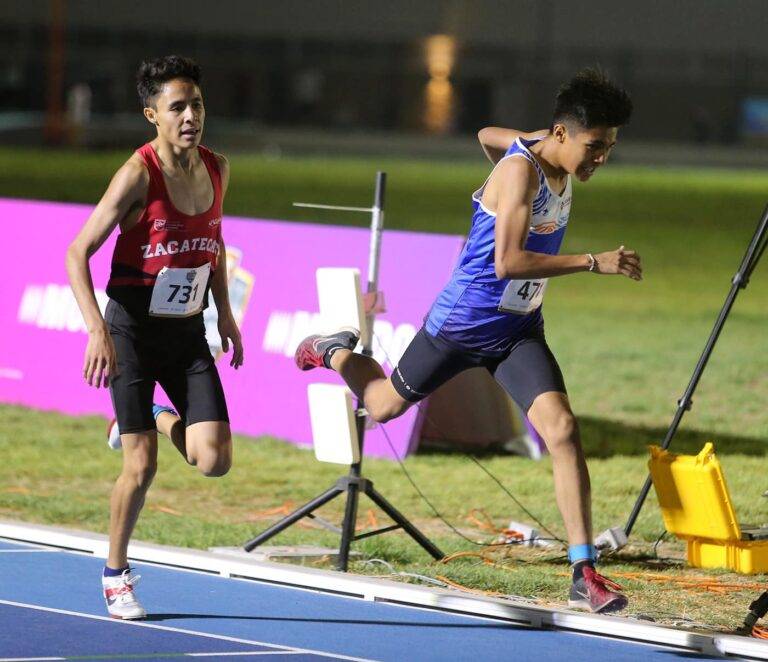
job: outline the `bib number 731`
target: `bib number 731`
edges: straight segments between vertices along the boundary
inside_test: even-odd
[[[539,279],[537,280],[510,280],[503,293],[499,306],[499,311],[519,314],[527,314],[534,311],[541,305],[546,287],[549,279]]]
[[[199,286],[197,283],[193,287],[189,285],[177,285],[173,284],[169,285],[171,293],[167,301],[168,303],[172,303],[176,302],[183,305],[188,303],[191,299],[196,300]]]
[[[187,317],[198,313],[202,308],[210,271],[210,264],[206,263],[198,268],[171,268],[165,267],[159,272],[153,289],[149,312],[151,316],[172,317]]]

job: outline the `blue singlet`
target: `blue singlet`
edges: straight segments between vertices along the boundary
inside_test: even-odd
[[[481,201],[487,181],[473,196],[472,201],[474,211],[471,229],[458,263],[449,282],[438,296],[425,320],[425,328],[429,334],[468,351],[488,355],[499,355],[505,353],[522,337],[543,327],[541,302],[547,282],[547,278],[514,280],[497,278],[494,265],[496,215],[484,207]],[[528,148],[538,140],[529,141],[517,139],[499,162],[509,158],[524,158],[534,165],[539,177],[539,189],[532,205],[531,225],[524,250],[555,255],[559,252],[569,217],[572,196],[570,176],[561,196],[550,190],[542,168]]]

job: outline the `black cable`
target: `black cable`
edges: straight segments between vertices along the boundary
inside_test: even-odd
[[[493,474],[475,457],[468,454],[464,454],[468,457],[500,487],[517,505],[525,513],[535,522],[539,525],[540,529],[552,536],[551,540],[556,540],[566,545],[566,542],[559,538],[550,530],[534,515],[504,486],[497,477]]]
[[[392,452],[401,469],[417,493],[430,508],[438,519],[439,519],[450,529],[457,535],[473,545],[484,547],[498,547],[521,544],[538,540],[548,540],[557,541],[562,543],[565,542],[558,538],[541,538],[517,540],[508,542],[494,543],[484,543],[473,540],[464,534],[445,518],[425,495],[411,476],[393,445],[384,425],[379,424],[379,428],[381,429]]]

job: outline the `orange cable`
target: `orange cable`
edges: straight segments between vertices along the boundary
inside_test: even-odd
[[[612,573],[613,575],[632,580],[639,581],[643,580],[662,583],[672,583],[681,588],[695,590],[701,590],[719,593],[725,593],[734,590],[756,590],[765,588],[762,584],[754,583],[745,583],[721,582],[713,578],[704,576],[684,577],[671,577],[657,573],[643,572],[617,572]]]

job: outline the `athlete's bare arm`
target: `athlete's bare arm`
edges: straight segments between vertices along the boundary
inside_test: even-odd
[[[228,293],[226,250],[222,236],[218,263],[211,282],[211,290],[218,313],[218,330],[220,335],[223,352],[228,352],[230,339],[233,346],[233,354],[230,362],[231,366],[237,369],[243,364],[243,347],[240,333],[231,310]],[[222,199],[224,197],[228,188],[229,178],[229,165],[226,157],[216,154],[222,179]]]
[[[539,186],[538,176],[532,165],[524,158],[510,158],[501,163],[493,172],[483,194],[483,204],[487,209],[496,211],[495,238],[495,270],[498,278],[512,279],[553,277],[589,270],[591,261],[587,255],[551,255],[524,250],[525,242],[528,235],[533,202]],[[641,280],[640,258],[635,252],[622,248],[594,255],[597,264],[596,272],[603,274],[622,274],[635,280]]]
[[[551,132],[547,129],[530,132],[523,132],[518,130],[498,127],[485,127],[478,132],[478,138],[484,152],[490,161],[494,164],[498,163],[517,138],[522,138],[525,140],[532,140],[546,137]]]
[[[118,224],[126,224],[137,217],[145,203],[149,182],[149,174],[137,156],[132,156],[115,174],[102,198],[67,250],[66,257],[66,268],[73,292],[85,321],[88,334],[88,341],[84,358],[83,375],[88,384],[95,387],[108,386],[110,376],[115,374],[116,358],[113,344],[95,296],[93,283],[88,260],[101,246]]]

